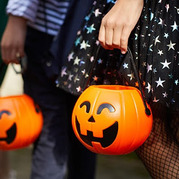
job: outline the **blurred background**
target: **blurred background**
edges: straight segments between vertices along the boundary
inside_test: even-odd
[[[135,153],[133,153],[126,155],[116,156],[98,155],[97,165],[96,172],[96,179],[151,179],[143,165],[140,160],[136,157]],[[9,152],[7,153],[9,172],[8,176],[9,175],[7,179],[29,179],[30,171],[31,158],[32,146],[27,148]],[[3,179],[5,178],[0,178]]]

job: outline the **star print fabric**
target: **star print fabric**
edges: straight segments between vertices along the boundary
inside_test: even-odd
[[[129,47],[132,52],[147,101],[156,103],[154,102],[162,103],[166,105],[174,105],[178,107],[179,105],[178,99],[179,99],[179,0],[152,0],[154,1],[144,0],[144,7],[140,18],[136,26],[132,32],[129,41]],[[82,93],[84,89],[90,85],[107,84],[115,84],[130,85],[138,87],[138,83],[131,66],[128,52],[126,55],[122,55],[119,50],[116,49],[111,51],[99,48],[100,45],[98,40],[98,36],[100,24],[103,17],[115,3],[113,0],[97,0],[99,1],[94,1],[93,6],[85,18],[83,26],[78,32],[76,40],[68,57],[67,62],[62,68],[61,73],[57,81],[58,86],[73,94],[77,94],[78,95]]]
[[[132,51],[138,67],[140,76],[143,84],[144,84],[145,94],[146,98],[153,102],[165,103],[166,105],[170,105],[179,106],[179,0],[159,0],[149,1],[145,1],[145,2],[142,14],[140,19],[136,27],[131,35],[129,45]]]
[[[94,80],[93,84],[98,82],[97,76],[95,80],[93,69],[94,70],[97,60],[99,64],[103,65],[102,60],[100,60],[100,56],[99,53],[103,55],[104,54],[99,52],[104,50],[98,47],[100,46],[98,39],[98,32],[99,30],[102,17],[104,16],[114,4],[114,2],[108,1],[104,1],[100,0],[98,1],[94,1],[92,8],[89,11],[84,20],[81,30],[78,31],[76,40],[75,41],[71,51],[68,56],[67,59],[67,63],[62,67],[61,72],[57,81],[57,86],[58,86],[66,91],[76,95],[80,95],[84,90],[84,89],[90,85],[93,78]],[[102,74],[99,75],[102,76]]]

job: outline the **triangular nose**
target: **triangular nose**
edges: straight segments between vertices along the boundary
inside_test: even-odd
[[[88,121],[89,122],[95,122],[94,118],[93,117],[92,115]]]

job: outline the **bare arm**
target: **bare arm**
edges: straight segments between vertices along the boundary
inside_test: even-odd
[[[1,48],[2,58],[3,60],[6,64],[11,63],[19,63],[17,59],[17,56],[24,56],[24,45],[26,33],[26,21],[24,18],[16,16],[10,15],[8,21],[7,25],[4,32],[1,43]]]
[[[131,32],[135,26],[140,17],[143,7],[143,0],[118,0],[111,10],[106,14],[102,20],[99,33],[99,37],[98,38],[102,46],[106,49],[112,49],[116,48],[120,49],[123,54],[127,52],[128,39],[130,35]]]
[[[6,11],[9,16],[8,22],[5,29],[1,42],[1,49],[2,57],[3,61],[7,64],[12,62],[13,63],[19,63],[17,59],[17,56],[24,56],[24,45],[26,34],[26,27],[27,21],[35,22],[36,15],[39,3],[39,0],[28,0],[24,1],[14,0],[9,0],[6,9]]]

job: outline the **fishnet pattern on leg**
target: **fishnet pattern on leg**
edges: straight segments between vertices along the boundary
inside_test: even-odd
[[[179,145],[179,109],[172,111],[171,114],[171,119],[170,117],[171,120],[169,124],[170,125],[171,133],[174,137],[174,139],[175,139],[177,144]]]
[[[136,150],[136,152],[138,156],[142,161],[153,179],[179,179],[179,154],[178,133],[178,132],[179,111],[175,110],[176,111],[170,111],[166,108],[160,105],[153,105],[152,107],[154,122],[152,131],[149,137],[146,141],[141,147]]]

